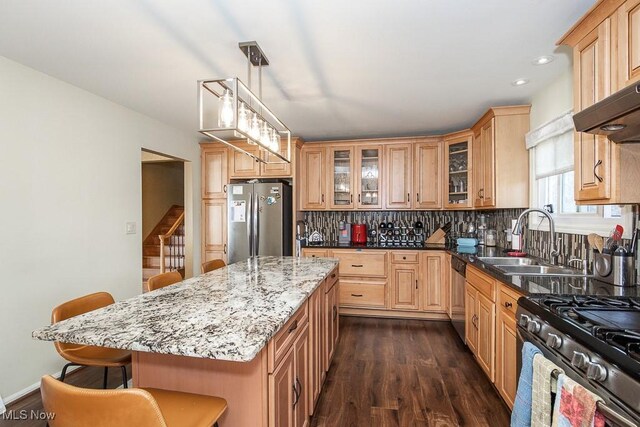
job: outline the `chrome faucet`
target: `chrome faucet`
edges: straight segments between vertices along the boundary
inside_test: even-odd
[[[549,222],[549,229],[550,237],[549,235],[550,251],[550,261],[552,265],[557,265],[557,260],[559,253],[556,240],[555,231],[555,227],[553,218],[548,211],[542,209],[536,208],[529,208],[522,212],[519,217],[511,233],[515,235],[520,235],[522,232],[522,224],[523,220],[529,213],[534,212],[541,213],[546,216]]]

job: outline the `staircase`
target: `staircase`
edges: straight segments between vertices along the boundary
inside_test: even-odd
[[[178,270],[184,278],[184,255],[185,251],[184,220],[181,218],[184,212],[184,206],[173,205],[146,238],[143,243],[143,283],[146,283],[149,278],[157,274],[161,273],[160,240],[158,236],[166,234],[180,221],[180,223],[170,237],[166,238],[164,247],[165,269],[167,271]]]

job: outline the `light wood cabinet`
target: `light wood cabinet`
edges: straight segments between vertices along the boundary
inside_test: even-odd
[[[326,249],[302,248],[302,256],[305,257],[328,257],[328,252],[330,252]]]
[[[412,143],[402,143],[400,144],[390,144],[385,146],[384,156],[385,164],[384,171],[385,201],[384,205],[386,209],[392,209],[396,210],[412,208],[411,197],[412,192],[413,166],[413,161],[412,157],[413,147]]]
[[[522,295],[503,285],[499,297],[497,312],[496,335],[496,367],[495,384],[500,394],[510,408],[513,408],[517,386],[517,328],[516,319],[517,299]]]
[[[574,104],[576,111],[580,111],[603,99],[610,94],[611,76],[611,23],[610,19],[606,19],[600,26],[592,31],[574,47]],[[606,199],[611,198],[611,144],[605,136],[594,135],[580,132],[576,132],[575,137],[574,152],[575,188],[574,195],[576,200],[582,201]]]
[[[325,325],[326,329],[325,336],[325,371],[328,371],[332,360],[335,353],[335,349],[339,338],[339,283],[337,282],[332,283],[328,282],[325,292],[324,309],[325,315]]]
[[[419,142],[414,145],[414,171],[413,184],[415,195],[415,199],[413,205],[414,209],[438,209],[442,208],[442,188],[443,142],[440,140],[432,140],[434,141]]]
[[[472,128],[475,137],[472,144],[473,170],[473,192],[474,208],[520,208],[529,206],[529,156],[525,146],[525,135],[529,130],[529,118],[530,106],[492,107]]]
[[[354,167],[355,163],[354,158],[354,148],[351,146],[342,146],[338,147],[329,147],[328,151],[329,165],[328,177],[329,181],[329,209],[334,210],[352,209],[355,207],[354,198]]]
[[[326,156],[324,147],[313,145],[307,145],[302,148],[301,153],[301,168],[302,172],[300,177],[301,199],[301,210],[322,210],[327,207],[326,198]]]
[[[307,427],[310,422],[310,412],[309,408],[310,394],[311,390],[309,380],[310,376],[309,351],[309,331],[307,326],[300,334],[293,345],[293,349],[295,356],[295,368],[294,373],[295,377],[294,386],[297,387],[297,397],[294,401],[293,408],[294,412],[293,416],[296,427]]]
[[[212,259],[220,259],[227,260],[227,232],[226,227],[227,207],[227,203],[226,199],[204,199],[202,202],[202,221],[203,263]]]
[[[422,295],[422,309],[425,311],[438,312],[447,312],[448,305],[447,301],[446,260],[446,256],[445,252],[428,251],[422,252],[420,265],[421,271],[421,288],[420,292]]]
[[[309,297],[309,372],[309,413],[312,415],[321,392],[325,374],[322,361],[323,349],[323,337],[324,333],[323,318],[323,310],[324,292],[326,281]]]
[[[267,161],[272,161],[275,163],[260,163],[260,177],[292,177],[292,163],[284,162],[276,156],[269,153],[267,155]],[[293,163],[296,142],[292,137],[291,146],[291,157]],[[285,146],[281,148],[280,153],[283,157],[286,157],[287,151],[287,147]]]
[[[418,266],[406,264],[392,264],[391,269],[391,308],[395,309],[410,310],[419,310],[419,293]]]
[[[356,164],[355,189],[357,194],[356,209],[374,210],[382,208],[383,196],[382,179],[383,145],[355,146],[356,156]]]
[[[386,281],[382,281],[355,279],[346,279],[341,279],[340,288],[340,296],[341,306],[348,307],[375,308],[385,308],[386,304]]]
[[[229,151],[229,174],[232,179],[238,178],[242,179],[247,178],[254,178],[260,176],[260,162],[253,158],[241,152],[231,149]],[[259,156],[259,148],[257,145],[243,144],[241,147],[248,152]]]
[[[295,427],[294,410],[293,403],[296,399],[295,384],[295,377],[296,373],[295,366],[295,353],[292,347],[288,352],[285,358],[271,375],[269,375],[269,427]]]
[[[472,156],[473,132],[467,130],[444,136],[444,147],[443,186],[444,190],[443,201],[445,209],[463,209],[473,207],[473,160]]]
[[[640,0],[611,0],[599,2],[592,8],[558,41],[558,45],[570,45],[573,49],[574,112],[579,112],[615,92],[640,81]],[[636,184],[639,178],[640,148],[637,144],[614,144],[605,137],[576,132],[574,139],[574,195],[577,203],[586,205],[636,203],[640,200],[640,188]]]
[[[221,198],[226,199],[227,195],[228,171],[228,151],[226,148],[211,144],[202,146],[201,152],[202,182],[201,181],[202,198],[206,199]]]
[[[465,296],[466,340],[469,347],[476,357],[477,362],[493,383],[495,376],[495,332],[496,324],[495,320],[496,312],[496,281],[473,267],[467,266],[467,272]]]

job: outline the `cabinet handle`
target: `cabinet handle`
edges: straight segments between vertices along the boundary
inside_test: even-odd
[[[294,382],[293,386],[292,386],[294,394],[294,397],[293,408],[295,408],[297,404],[299,399],[299,395],[297,389],[297,384]]]
[[[351,296],[356,297],[363,297],[363,294],[353,294],[352,292]]]
[[[350,203],[353,203],[353,194],[350,194]]]
[[[510,308],[514,305],[510,302],[505,302],[504,305],[506,308]]]
[[[288,331],[288,333],[291,333],[297,329],[298,325],[298,320],[296,319],[292,325],[290,327]]]
[[[335,278],[336,277],[336,273],[332,273],[331,276],[331,278]]]
[[[420,202],[419,193],[416,193],[416,201],[419,203]]]
[[[403,256],[402,259],[405,260],[406,260],[406,256]]]
[[[410,200],[410,193],[407,193],[407,201],[409,204]]]
[[[337,306],[334,305],[333,308],[333,318],[334,322],[336,320],[338,315],[338,311]]]
[[[361,200],[361,195],[359,192],[358,197],[358,201],[360,204]]]
[[[478,191],[478,197],[481,199],[485,198],[484,197],[484,190],[483,188]]]
[[[355,268],[361,268],[364,266],[361,264],[352,264],[351,266]]]
[[[299,386],[299,390],[297,393],[297,398],[294,404],[294,408],[296,406],[300,399],[302,392],[302,385],[297,376],[295,382],[294,387],[294,391],[296,387]]]
[[[224,254],[227,254],[227,244],[225,243],[223,247],[223,250]]]
[[[603,182],[603,178],[598,175],[596,171],[597,167],[601,165],[602,165],[602,160],[598,160],[594,166],[593,173],[596,178],[599,182]]]
[[[416,289],[418,289],[418,280],[416,279],[415,281],[416,285]]]
[[[223,187],[223,191],[226,195],[227,191],[227,187],[226,183]]]
[[[325,201],[325,197],[323,193],[321,196],[321,202],[324,203]]]

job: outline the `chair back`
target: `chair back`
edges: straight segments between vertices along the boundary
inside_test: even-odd
[[[222,268],[226,266],[226,263],[221,259],[214,259],[209,261],[202,263],[202,274],[207,273],[214,270]]]
[[[41,392],[44,409],[47,413],[55,414],[54,418],[48,421],[49,427],[116,427],[125,426],[148,427],[166,427],[165,420],[155,399],[146,391],[139,389],[124,389],[106,390],[86,389],[73,386],[59,381],[48,375],[41,379]]]
[[[165,287],[182,281],[183,279],[181,275],[178,271],[172,271],[170,272],[162,273],[149,278],[147,284],[147,290],[150,291],[156,290]]]
[[[106,292],[97,292],[68,301],[54,308],[52,312],[51,319],[52,324],[82,314],[113,304],[115,302],[113,296]],[[65,357],[63,352],[83,347],[84,345],[69,344],[57,342],[53,343],[59,354]]]

